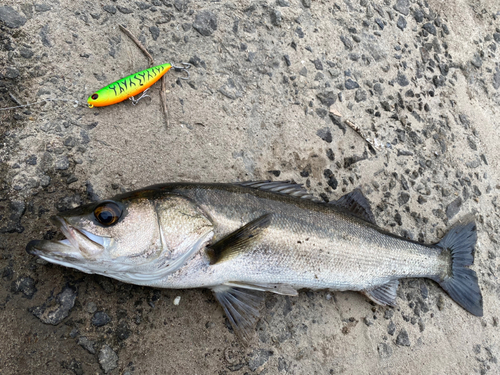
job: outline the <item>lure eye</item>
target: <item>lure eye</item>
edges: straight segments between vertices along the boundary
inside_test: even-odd
[[[94,216],[97,221],[102,225],[108,227],[113,225],[117,223],[120,218],[122,214],[122,210],[116,203],[112,202],[104,202],[95,208],[94,212]]]
[[[95,100],[98,99],[98,94],[96,93],[92,95],[91,98],[91,99]]]

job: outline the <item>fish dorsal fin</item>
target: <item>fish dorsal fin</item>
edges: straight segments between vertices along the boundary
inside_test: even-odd
[[[397,294],[397,289],[399,284],[399,280],[397,279],[389,282],[379,287],[369,290],[363,292],[366,296],[374,302],[380,305],[384,305],[395,306],[395,301]]]
[[[374,216],[371,210],[369,202],[363,194],[360,189],[356,189],[351,192],[343,196],[337,200],[329,203],[338,207],[346,210],[353,215],[371,223],[376,224]]]
[[[264,229],[268,227],[272,218],[272,214],[266,214],[252,221],[235,231],[227,235],[207,248],[206,253],[210,260],[211,265],[230,259],[250,248],[249,244],[257,239]]]
[[[253,335],[255,326],[260,317],[260,308],[265,296],[264,293],[244,288],[237,288],[223,285],[212,288],[216,298],[223,308],[226,315],[231,324],[236,335],[245,343],[249,342]]]
[[[293,196],[299,198],[304,199],[308,199],[314,201],[321,201],[316,197],[315,197],[303,187],[303,185],[290,182],[291,181],[247,181],[249,182],[234,183],[237,185],[280,194]]]

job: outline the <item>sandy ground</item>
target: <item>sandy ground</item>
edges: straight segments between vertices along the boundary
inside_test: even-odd
[[[0,374],[247,374],[499,374],[500,334],[499,236],[500,98],[500,4],[494,0],[423,1],[321,1],[299,0],[214,2],[155,0],[138,2],[53,0],[39,3],[3,0],[0,9],[0,108],[22,104],[47,99],[66,99],[0,112],[0,358]],[[395,309],[376,306],[357,293],[303,292],[296,298],[268,295],[254,341],[247,349],[238,343],[219,306],[208,290],[171,291],[138,287],[44,263],[23,251],[30,239],[61,238],[49,221],[50,215],[91,200],[156,183],[175,181],[227,182],[265,179],[295,180],[325,199],[335,199],[359,186],[367,194],[379,225],[396,234],[428,243],[437,242],[456,220],[473,213],[479,227],[474,269],[478,274],[484,299],[484,318],[470,316],[430,280],[409,280],[401,283]],[[85,108],[88,95],[113,81],[148,67],[146,58],[118,28],[123,23],[146,45],[158,63],[193,62],[189,81],[178,80],[182,73],[168,72],[170,127],[166,127],[160,108],[158,83],[152,90],[151,98],[134,107],[130,101],[105,108]],[[345,124],[347,119],[378,145],[375,153],[368,150],[366,142]],[[180,295],[180,305],[172,303]]]

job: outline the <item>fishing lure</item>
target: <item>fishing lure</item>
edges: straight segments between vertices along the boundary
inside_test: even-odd
[[[131,75],[116,81],[92,94],[88,99],[88,106],[89,108],[106,106],[118,103],[133,97],[138,94],[145,91],[162,77],[167,72],[172,68],[171,64],[166,63],[161,65],[155,66]],[[140,99],[134,101],[134,104],[145,95],[143,94]]]

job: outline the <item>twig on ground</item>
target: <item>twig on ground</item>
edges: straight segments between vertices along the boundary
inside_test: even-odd
[[[374,140],[373,140],[365,134],[364,133],[360,128],[351,121],[350,120],[346,120],[343,122],[347,125],[357,133],[368,145],[368,146],[373,153],[376,154],[376,151],[381,151],[382,149],[380,145],[375,138]]]
[[[161,79],[160,97],[162,109],[166,122],[167,128],[169,127],[169,115],[166,94],[166,79],[164,74]],[[130,38],[138,47],[145,55],[148,58],[150,66],[151,67],[155,65],[154,59],[144,46],[141,43],[128,29],[121,25],[119,25],[120,30]]]

